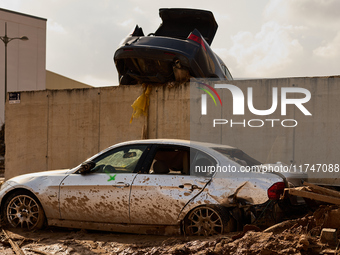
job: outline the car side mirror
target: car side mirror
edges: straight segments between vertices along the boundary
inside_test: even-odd
[[[87,162],[83,162],[80,167],[78,171],[81,174],[85,174],[90,173],[92,169],[96,166],[96,163],[92,161],[85,161]]]

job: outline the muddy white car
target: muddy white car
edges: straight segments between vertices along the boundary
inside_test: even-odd
[[[73,169],[42,172],[18,176],[6,181],[2,186],[0,191],[1,211],[4,222],[12,226],[30,229],[38,229],[46,225],[65,227],[104,230],[121,232],[165,234],[211,235],[234,230],[237,221],[243,223],[256,220],[258,212],[267,208],[270,203],[278,201],[288,183],[299,185],[301,178],[286,178],[283,174],[244,171],[246,166],[251,167],[260,163],[238,149],[223,145],[194,142],[190,141],[161,139],[155,140],[130,141],[112,146],[92,157]]]

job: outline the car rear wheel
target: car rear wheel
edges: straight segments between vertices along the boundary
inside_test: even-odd
[[[207,206],[201,206],[194,209],[189,213],[184,221],[184,230],[187,235],[209,236],[212,235],[221,234],[233,231],[234,224],[234,220],[224,208],[220,206],[214,206],[211,205]]]
[[[30,230],[39,229],[43,227],[45,220],[45,215],[42,207],[38,200],[32,195],[27,192],[22,192],[18,193],[14,193],[7,199],[4,210],[4,215],[5,221],[14,227],[19,227],[24,228]]]

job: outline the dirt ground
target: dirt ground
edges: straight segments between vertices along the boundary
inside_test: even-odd
[[[20,229],[12,229],[6,229],[8,234],[21,248],[25,254],[87,254],[186,254],[189,250],[193,252],[205,251],[207,247],[210,247],[216,243],[216,236],[207,238],[176,236],[163,236],[145,235],[123,234],[99,231],[81,230],[71,230],[59,228],[49,228],[34,232],[27,232]],[[0,254],[15,254],[12,249],[9,243],[3,240],[0,245]],[[231,237],[224,236],[228,241]]]
[[[330,243],[320,241],[320,233],[323,228],[340,228],[340,211],[339,207],[329,206],[321,207],[311,215],[307,215],[299,219],[291,220],[275,225],[263,231],[257,227],[252,225],[245,225],[243,232],[236,232],[223,235],[207,237],[163,236],[123,234],[109,232],[82,230],[55,228],[47,228],[43,230],[32,232],[27,232],[20,229],[7,229],[5,230],[10,239],[16,243],[25,255],[48,254],[77,254],[81,255],[92,254],[178,254],[246,254],[251,255],[260,254],[264,255],[277,254],[340,254],[338,250],[339,246],[339,242]],[[15,254],[9,240],[2,231],[0,246],[0,254]]]

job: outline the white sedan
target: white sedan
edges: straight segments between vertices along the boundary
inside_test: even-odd
[[[300,179],[289,180],[281,174],[249,170],[253,166],[261,164],[240,150],[229,146],[180,140],[158,139],[125,142],[110,147],[90,158],[80,165],[72,169],[40,172],[18,176],[6,181],[2,186],[0,192],[1,212],[4,220],[11,226],[37,230],[45,225],[136,233],[171,234],[185,233],[189,235],[212,235],[234,230],[235,220],[243,222],[248,220],[237,215],[251,215],[253,220],[257,215],[252,208],[257,207],[264,208],[272,201],[278,201],[289,181],[299,185]]]

